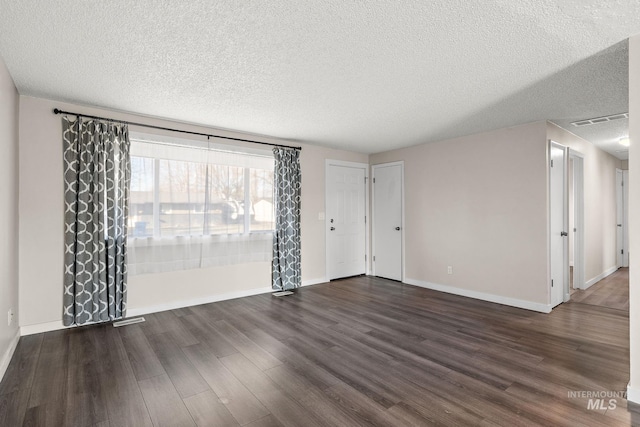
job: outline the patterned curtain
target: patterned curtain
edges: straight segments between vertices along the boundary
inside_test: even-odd
[[[66,326],[108,321],[124,317],[126,309],[126,242],[130,172],[128,125],[77,118],[74,122],[62,117],[65,197],[65,236],[63,314],[63,322]]]
[[[275,219],[275,227],[273,245],[272,280],[272,289],[277,290],[289,290],[301,286],[301,252],[300,225],[301,175],[299,158],[300,150],[282,147],[277,147],[273,149],[275,160],[274,187]]]

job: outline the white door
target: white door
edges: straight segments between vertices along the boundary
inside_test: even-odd
[[[402,249],[403,229],[403,163],[392,163],[390,164],[376,165],[372,167],[373,189],[373,260],[374,274],[381,277],[402,281],[402,262],[403,256]]]
[[[617,263],[618,267],[628,267],[628,251],[627,226],[627,217],[626,213],[627,209],[628,191],[626,187],[628,172],[616,168],[616,189],[617,211]]]
[[[554,307],[563,302],[564,289],[566,284],[566,276],[568,263],[567,218],[566,171],[565,161],[566,151],[565,147],[552,142],[550,146],[550,256],[550,284],[551,288],[550,293],[551,306]]]
[[[570,149],[570,160],[571,158],[573,165],[573,199],[573,216],[572,227],[569,227],[570,235],[573,235],[573,284],[576,289],[584,289],[584,172],[584,160],[581,154]],[[569,300],[569,294],[565,300]]]
[[[623,237],[624,241],[623,250],[623,267],[629,267],[629,229],[628,225],[629,203],[629,187],[628,170],[623,170],[623,207],[624,205],[623,214]]]
[[[356,167],[328,164],[326,170],[326,183],[327,187],[326,200],[327,254],[327,273],[329,280],[339,278],[365,274],[366,270],[366,213],[365,208],[366,166]]]

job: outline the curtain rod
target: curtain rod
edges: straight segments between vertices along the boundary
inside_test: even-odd
[[[278,144],[245,139],[203,133],[183,130],[172,128],[152,125],[108,118],[72,112],[64,111],[54,107],[53,114],[64,114],[93,119],[102,120],[149,128],[193,135],[205,136],[208,138],[218,138],[264,145],[279,147],[296,149],[301,151],[302,147],[294,146],[290,146]]]

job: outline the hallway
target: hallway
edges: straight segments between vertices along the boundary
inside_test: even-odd
[[[577,290],[571,294],[571,301],[575,303],[580,303],[594,305],[627,311],[629,311],[629,268],[619,268],[616,272],[601,280],[585,291]]]

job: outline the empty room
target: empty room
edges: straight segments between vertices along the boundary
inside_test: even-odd
[[[0,1],[0,426],[529,426],[640,426],[640,277],[640,214],[640,158],[633,143],[640,140],[640,3],[561,0],[474,2],[216,1]]]

